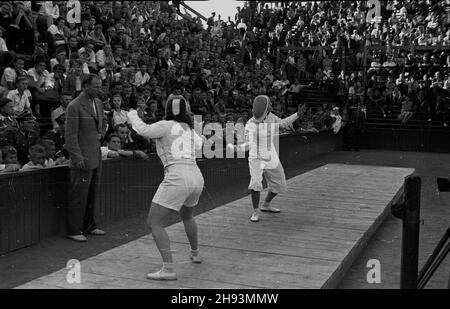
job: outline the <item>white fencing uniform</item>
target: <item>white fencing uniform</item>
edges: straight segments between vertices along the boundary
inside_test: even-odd
[[[270,112],[263,121],[258,124],[254,117],[249,120],[245,128],[245,134],[246,142],[242,145],[238,146],[238,149],[249,148],[249,169],[251,178],[248,190],[262,191],[262,187],[263,173],[267,182],[269,190],[274,193],[280,193],[286,191],[286,180],[283,168],[279,159],[278,152],[278,147],[279,129],[287,127],[298,119],[297,113],[289,117],[282,119]]]
[[[203,140],[195,131],[188,128],[185,130],[180,123],[173,121],[162,121],[149,125],[145,124],[139,117],[136,111],[128,112],[128,118],[132,124],[132,128],[140,135],[148,138],[155,139],[156,145],[157,153],[163,164],[165,169],[165,176],[163,181],[160,185],[152,201],[157,204],[176,211],[180,210],[182,206],[192,207],[197,205],[204,186],[204,180],[200,170],[197,165],[195,159],[195,151],[202,147]]]

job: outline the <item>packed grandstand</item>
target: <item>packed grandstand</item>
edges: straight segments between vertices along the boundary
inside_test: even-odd
[[[274,113],[281,117],[295,113],[298,105],[307,103],[307,111],[288,131],[302,134],[330,130],[336,133],[352,121],[368,122],[406,127],[415,125],[445,128],[449,124],[450,106],[449,42],[450,38],[450,1],[381,1],[379,16],[372,17],[367,1],[318,1],[284,2],[279,5],[262,1],[243,1],[234,18],[222,20],[219,12],[207,18],[187,11],[181,1],[2,1],[0,11],[0,145],[3,164],[25,165],[30,147],[39,143],[45,148],[49,165],[68,163],[64,148],[65,109],[68,103],[82,92],[84,76],[95,73],[103,80],[104,95],[102,99],[108,125],[107,136],[116,133],[121,137],[122,148],[149,153],[155,151],[152,142],[138,137],[127,125],[127,110],[134,108],[147,124],[163,119],[166,100],[170,94],[182,95],[189,103],[194,114],[203,116],[204,123],[245,123],[251,116],[252,101],[256,95],[267,94],[273,103]],[[69,19],[71,6],[79,6],[79,15]],[[365,116],[353,120],[355,109]]]

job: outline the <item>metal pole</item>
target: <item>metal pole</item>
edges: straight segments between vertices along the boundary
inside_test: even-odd
[[[402,245],[401,268],[400,289],[417,289],[418,269],[419,229],[420,231],[420,207],[421,185],[421,181],[420,177],[414,176],[407,176],[405,180],[405,212],[403,222]]]

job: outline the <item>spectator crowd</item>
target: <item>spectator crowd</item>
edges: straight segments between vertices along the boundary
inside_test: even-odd
[[[439,114],[445,124],[448,113],[448,94],[450,83],[448,49],[422,54],[406,51],[394,52],[397,45],[448,46],[450,35],[449,1],[383,1],[383,16],[379,23],[366,22],[365,1],[290,2],[279,8],[273,8],[261,1],[246,1],[233,18],[224,19],[214,12],[203,26],[201,18],[185,13],[177,1],[0,1],[0,127],[1,167],[3,171],[28,170],[67,163],[67,154],[64,150],[65,108],[83,89],[83,78],[92,73],[101,76],[104,95],[101,99],[107,116],[108,130],[102,152],[105,158],[123,157],[144,158],[155,149],[153,143],[136,135],[126,124],[128,109],[135,108],[147,124],[163,119],[166,100],[170,94],[183,95],[190,104],[192,113],[203,116],[204,123],[217,122],[224,126],[228,123],[245,123],[251,116],[252,99],[257,95],[266,93],[271,99],[274,113],[281,117],[294,113],[301,100],[301,90],[314,84],[335,96],[336,103],[311,106],[290,130],[300,132],[339,131],[343,111],[342,126],[349,120],[345,112],[348,105],[379,106],[381,113],[389,113],[394,105],[402,104],[401,122],[406,122],[417,108],[423,109],[432,118]],[[330,50],[307,52],[292,52],[276,67],[277,47],[331,46]],[[363,55],[365,46],[385,46],[387,51],[369,56],[370,63],[364,68]],[[80,23],[68,19],[68,3],[80,6]],[[343,65],[354,71],[341,70]]]

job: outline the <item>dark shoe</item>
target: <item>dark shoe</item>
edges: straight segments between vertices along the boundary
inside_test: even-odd
[[[87,234],[95,236],[103,236],[107,234],[103,231],[99,229],[95,229],[86,233]]]
[[[68,235],[66,236],[69,240],[70,239],[77,242],[87,242],[87,238],[83,235]]]

